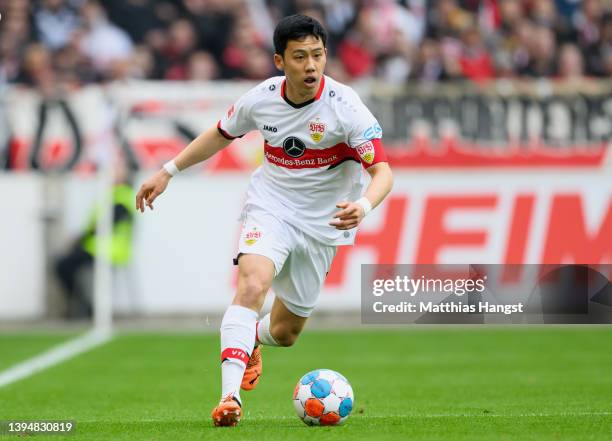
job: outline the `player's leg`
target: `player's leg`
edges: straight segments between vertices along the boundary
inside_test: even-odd
[[[213,419],[217,425],[235,425],[238,420],[241,403],[239,393],[241,386],[246,385],[245,389],[252,389],[257,383],[261,374],[261,357],[260,350],[255,351],[256,320],[273,279],[281,270],[292,247],[292,237],[282,222],[268,212],[252,206],[246,206],[244,213],[244,222],[239,244],[239,258],[234,260],[238,267],[238,286],[234,300],[224,316],[221,329],[222,357],[222,402],[218,407],[234,406],[234,413],[218,423],[215,416],[216,408],[213,412]]]
[[[297,339],[305,325],[308,317],[303,317],[295,314],[288,309],[279,298],[276,298],[273,304],[271,312],[265,316],[258,322],[257,329],[257,336],[258,342],[264,345],[288,347],[293,345]]]
[[[257,318],[275,273],[275,267],[272,260],[261,255],[251,254],[241,255],[238,264],[239,268],[237,290],[233,301],[226,311],[221,324],[222,396],[221,403],[213,410],[212,417],[215,424],[220,426],[235,425],[239,420],[241,412],[240,389],[244,373],[254,348]]]
[[[294,343],[304,326],[307,318],[296,315],[289,311],[278,298],[273,302],[272,311],[264,316],[256,325],[256,336],[255,347],[248,362],[241,385],[241,389],[248,391],[254,389],[257,385],[263,371],[263,362],[261,354],[261,345],[276,346],[290,346]]]
[[[336,247],[323,244],[300,232],[298,232],[300,246],[293,250],[290,256],[286,260],[281,272],[276,276],[273,282],[273,287],[276,297],[271,313],[265,316],[258,322],[257,331],[258,344],[274,346],[290,346],[294,344],[300,334],[316,304],[326,276],[336,253]]]

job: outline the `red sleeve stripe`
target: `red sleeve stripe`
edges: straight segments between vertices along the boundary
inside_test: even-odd
[[[361,161],[363,165],[366,169],[375,164],[382,162],[388,162],[387,157],[380,138],[376,138],[360,145],[356,147],[357,153],[361,157]],[[360,150],[369,143],[372,145],[374,152],[373,160],[371,162],[367,162],[364,158],[364,156]]]

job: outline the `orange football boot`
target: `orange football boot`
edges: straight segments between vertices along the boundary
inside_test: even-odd
[[[215,427],[236,426],[239,421],[242,414],[240,402],[231,394],[230,394],[222,400],[217,407],[214,408],[211,414]]]
[[[241,389],[246,391],[253,390],[258,383],[263,369],[263,365],[261,353],[261,345],[258,345],[253,351],[247,364],[246,369],[244,373],[241,385]]]

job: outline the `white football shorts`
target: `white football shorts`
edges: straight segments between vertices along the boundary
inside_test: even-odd
[[[291,313],[302,317],[309,317],[315,306],[326,276],[336,253],[336,246],[327,245],[314,239],[293,226],[283,221],[263,209],[249,204],[245,208],[243,214],[243,226],[239,241],[239,254],[255,254],[267,257],[273,261],[276,272],[272,285],[273,291]]]

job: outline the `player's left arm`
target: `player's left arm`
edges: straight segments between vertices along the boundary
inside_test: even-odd
[[[370,210],[378,206],[391,191],[393,184],[393,174],[387,162],[379,162],[367,168],[367,170],[372,179],[363,196],[358,201],[343,201],[335,205],[341,210],[334,215],[334,220],[329,224],[340,230],[348,230],[357,227]]]
[[[383,131],[376,119],[354,91],[350,88],[346,88],[342,93],[351,106],[338,107],[338,116],[343,123],[346,129],[348,143],[354,150],[354,159],[358,160],[371,176],[371,181],[362,197],[355,201],[340,201],[336,207],[340,209],[329,224],[340,230],[348,230],[356,227],[371,210],[380,204],[391,190],[393,183],[393,176],[386,157],[382,143]]]

